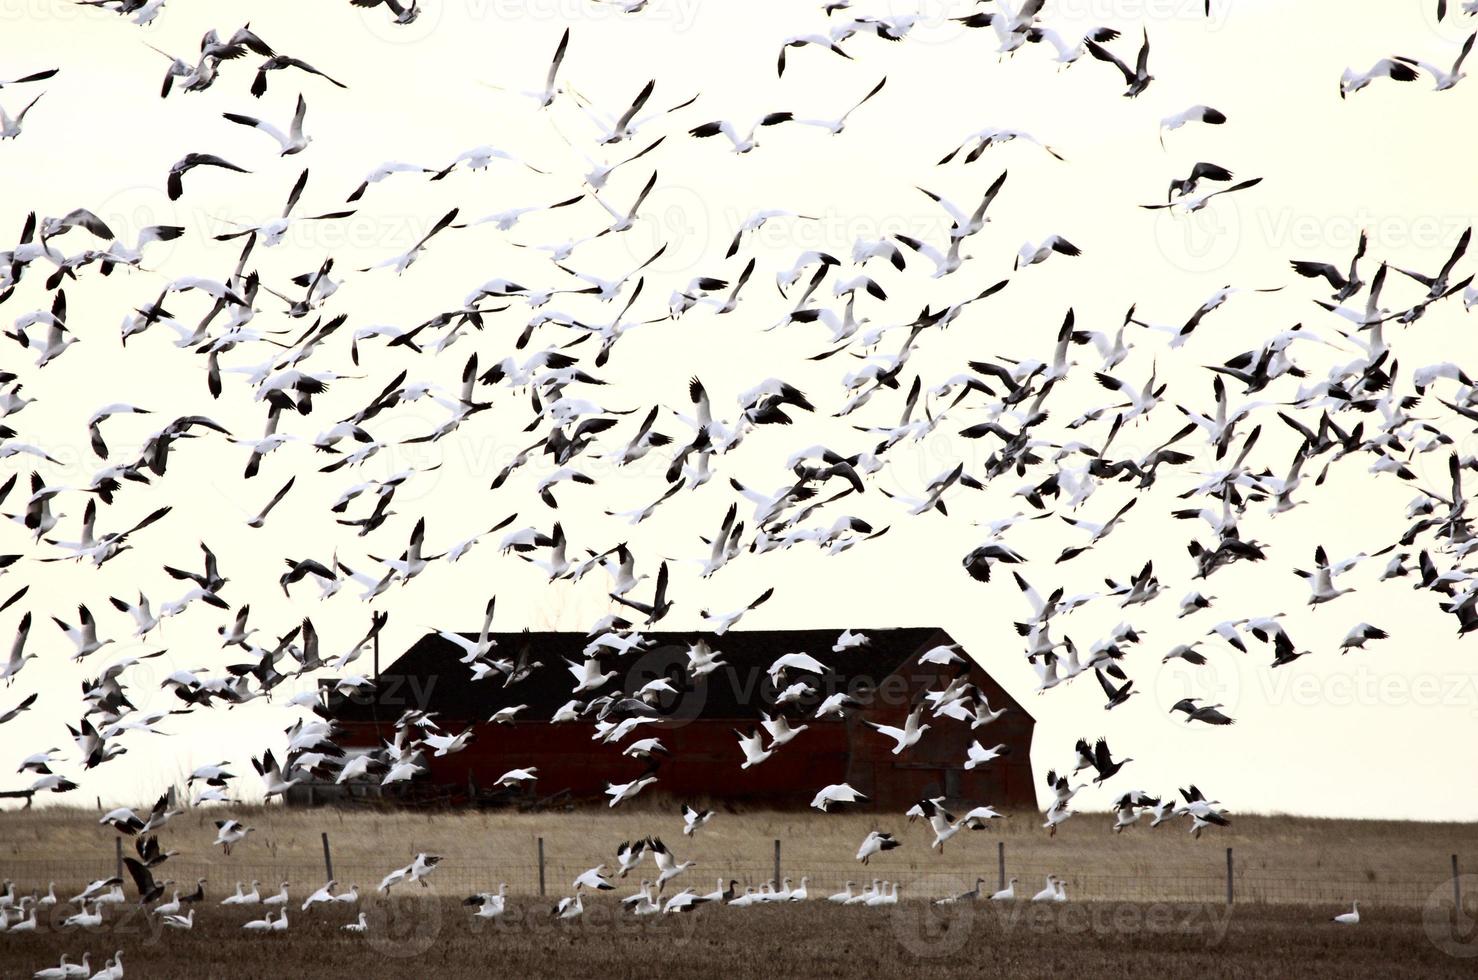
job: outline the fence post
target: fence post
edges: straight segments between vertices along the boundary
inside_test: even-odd
[[[1462,908],[1461,891],[1461,885],[1459,875],[1459,871],[1458,854],[1451,854],[1451,861],[1453,885],[1454,897],[1454,916],[1460,914]]]
[[[781,839],[774,839],[774,881],[777,888],[781,887]]]
[[[324,862],[326,873],[326,880],[334,880],[334,874],[328,832],[322,832],[322,841]]]
[[[1005,845],[1002,839],[998,843],[998,891],[1003,891],[1006,887],[1005,850]]]
[[[1226,850],[1226,905],[1231,906],[1234,901],[1234,887],[1233,880],[1234,869],[1233,848],[1229,846]]]
[[[123,877],[123,847],[122,838],[115,836],[115,876],[119,878]]]
[[[540,836],[537,840],[538,862],[539,896],[542,898],[546,896],[546,872],[544,839]]]

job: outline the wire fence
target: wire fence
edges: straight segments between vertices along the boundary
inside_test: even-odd
[[[1278,875],[1236,868],[1158,868],[1152,873],[1083,873],[1069,868],[1013,864],[1007,854],[1003,869],[995,860],[976,869],[933,869],[926,861],[890,862],[876,857],[870,866],[844,861],[790,865],[769,860],[694,865],[665,886],[668,894],[688,887],[702,894],[736,881],[739,891],[788,877],[795,886],[804,878],[810,899],[824,898],[843,891],[849,881],[857,891],[879,880],[899,885],[903,897],[937,899],[978,889],[982,897],[997,891],[1004,878],[1016,877],[1015,897],[1028,900],[1044,888],[1049,874],[1059,878],[1069,901],[1157,903],[1235,903],[1345,905],[1357,899],[1367,905],[1417,907],[1452,902],[1457,859],[1434,858],[1430,872],[1397,875]],[[280,861],[173,858],[153,870],[157,880],[173,879],[163,895],[193,893],[198,879],[206,879],[206,902],[212,905],[233,894],[239,881],[248,892],[255,882],[262,898],[278,893],[282,882],[289,882],[290,904],[296,907],[329,878],[325,862],[296,858]],[[426,895],[466,896],[507,885],[510,896],[556,898],[573,893],[573,881],[592,865],[551,859],[540,863],[468,862],[444,859],[428,877]],[[16,895],[45,894],[51,885],[60,903],[66,903],[92,882],[114,876],[118,869],[115,856],[89,860],[8,860],[0,865],[0,877],[13,881]],[[333,861],[333,875],[343,892],[355,886],[369,899],[393,865]],[[643,879],[655,879],[659,871],[648,857],[624,877],[612,877],[618,896],[634,892]],[[415,883],[395,885],[396,894],[422,893]],[[125,890],[131,901],[135,887],[124,872]]]

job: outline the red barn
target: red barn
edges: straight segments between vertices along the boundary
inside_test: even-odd
[[[577,698],[579,705],[614,694],[606,724],[640,715],[628,698],[652,680],[667,678],[673,691],[654,697],[650,720],[641,721],[618,743],[597,741],[598,705],[576,721],[552,722],[573,699],[574,677],[566,665],[585,661],[589,637],[578,633],[534,632],[496,634],[492,657],[535,667],[522,679],[505,686],[502,673],[474,681],[461,647],[432,633],[381,672],[375,693],[346,698],[330,694],[327,706],[346,748],[373,748],[394,737],[395,721],[407,710],[427,711],[447,733],[472,727],[476,737],[467,749],[438,759],[427,753],[428,774],[402,791],[413,798],[481,802],[513,801],[513,791],[488,791],[501,774],[515,768],[537,768],[537,783],[518,796],[518,800],[603,800],[607,783],[637,779],[655,764],[656,790],[673,796],[725,800],[777,807],[803,807],[823,785],[846,782],[884,809],[904,808],[926,795],[1004,807],[1033,807],[1036,801],[1030,759],[1034,719],[973,660],[946,666],[920,662],[921,654],[954,641],[937,627],[865,630],[865,645],[835,650],[841,630],[736,631],[725,634],[645,633],[646,646],[626,654],[602,653],[595,658],[606,680]],[[973,688],[971,706],[983,700],[1005,714],[973,730],[970,721],[933,713],[923,695],[943,688],[962,673]],[[784,715],[800,732],[765,761],[746,770],[736,734],[760,731],[762,716]],[[894,741],[871,725],[902,727],[909,712],[922,703],[928,729],[915,746],[895,756]],[[778,656],[804,652],[821,665],[821,671],[791,670],[773,680],[769,670]],[[621,755],[623,745],[655,736],[670,754],[648,762]],[[719,666],[695,680],[689,672],[689,649],[701,642],[715,652]],[[814,717],[823,699],[843,691],[856,701],[843,719]],[[1004,758],[966,770],[968,745],[1007,746]],[[799,698],[777,707],[777,696],[796,682],[805,685]],[[512,723],[489,723],[494,711],[520,705]]]

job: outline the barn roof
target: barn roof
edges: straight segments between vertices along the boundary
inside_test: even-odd
[[[601,668],[618,672],[605,686],[581,699],[622,690],[630,693],[654,678],[668,676],[683,693],[658,705],[663,715],[711,719],[756,719],[761,709],[773,711],[774,688],[765,672],[777,657],[792,652],[808,653],[828,669],[825,675],[795,674],[817,688],[816,700],[843,689],[864,700],[913,658],[938,644],[952,642],[948,634],[935,626],[862,630],[870,641],[864,646],[834,652],[841,629],[756,631],[734,630],[721,636],[695,632],[646,632],[647,647],[624,655],[600,655]],[[572,697],[573,677],[564,664],[584,661],[588,637],[580,632],[527,632],[491,634],[496,641],[492,657],[517,660],[525,652],[542,665],[525,679],[505,688],[501,675],[474,682],[460,647],[436,634],[428,634],[383,670],[375,694],[331,700],[330,706],[339,721],[389,722],[410,708],[437,712],[444,722],[484,721],[499,708],[522,704],[521,721],[547,720]],[[686,675],[687,649],[700,640],[717,652],[724,666],[694,682]],[[978,665],[976,682],[988,682],[993,705],[1002,702],[1027,715]]]

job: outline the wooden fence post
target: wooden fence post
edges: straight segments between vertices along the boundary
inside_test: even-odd
[[[1004,840],[998,841],[998,891],[1003,891],[1006,887],[1005,848]]]
[[[1459,871],[1458,854],[1451,854],[1451,862],[1454,898],[1454,916],[1460,914],[1462,908],[1461,891],[1461,885],[1459,875]]]
[[[328,832],[322,832],[322,841],[326,880],[334,880],[334,874],[330,846]]]
[[[121,837],[115,836],[115,877],[122,878],[124,870],[123,861],[123,845]]]
[[[776,888],[781,887],[781,839],[774,839],[774,879]]]
[[[1226,905],[1231,906],[1234,901],[1234,870],[1233,847],[1227,847],[1226,852]]]
[[[544,839],[540,836],[537,840],[538,860],[539,895],[542,898],[546,896],[546,872]]]

